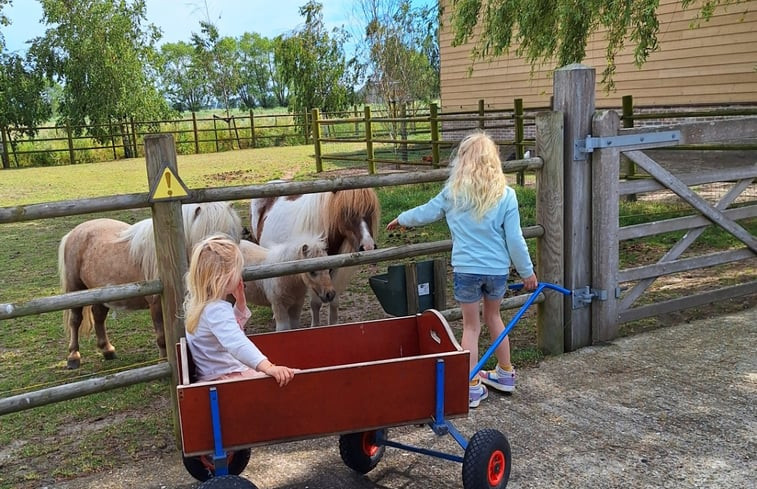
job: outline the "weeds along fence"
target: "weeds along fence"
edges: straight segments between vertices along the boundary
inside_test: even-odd
[[[149,295],[162,294],[166,345],[174,345],[183,334],[183,323],[177,314],[184,294],[182,271],[186,269],[186,258],[180,219],[182,203],[238,200],[356,188],[379,187],[442,181],[448,177],[448,170],[444,168],[430,171],[348,177],[335,179],[235,187],[195,189],[183,200],[150,201],[150,193],[36,204],[0,209],[0,224],[91,213],[151,207],[155,232],[161,239],[156,241],[160,280],[132,283],[33,299],[26,302],[0,304],[0,320],[51,312],[94,303],[102,303]],[[168,347],[168,362],[111,374],[104,378],[89,379],[0,399],[0,415],[139,383],[172,376],[176,386],[175,350]],[[445,240],[335,256],[247,268],[244,275],[246,281],[294,273],[374,263],[403,258],[447,252],[451,249],[451,241]],[[524,228],[524,236],[545,242],[543,264],[552,264],[557,269],[540,271],[541,275],[559,282],[560,257],[548,258],[549,250],[560,250],[548,240],[548,236],[559,236],[559,229],[549,229],[557,224],[550,212],[560,192],[545,192],[542,217],[548,224]],[[166,166],[178,176],[175,144],[171,135],[152,135],[145,138],[148,181],[153,183]],[[548,166],[541,157],[505,163],[505,171],[537,170]],[[561,138],[553,138],[554,149],[544,151],[552,156],[553,176],[561,172],[560,164]],[[540,314],[542,330],[561,329],[557,314]],[[544,114],[545,134],[560,134],[554,126],[559,125],[559,114]],[[526,296],[510,298],[502,305],[506,308],[517,308],[525,302]],[[462,317],[458,309],[442,311],[450,321]],[[550,303],[550,298],[540,297],[537,301],[540,308]],[[544,338],[552,337],[553,333],[543,333]]]
[[[477,129],[486,131],[492,135],[508,160],[524,158],[529,148],[533,149],[535,142],[535,113],[547,109],[537,108],[525,111],[522,99],[515,99],[512,107],[500,108],[489,105],[482,99],[475,110],[446,111],[442,112],[436,103],[431,103],[428,110],[410,110],[406,104],[391,113],[378,114],[368,106],[364,107],[363,113],[348,119],[332,118],[322,114],[315,108],[312,112],[312,131],[317,173],[323,171],[323,160],[350,165],[367,165],[369,173],[375,174],[377,163],[395,165],[398,169],[403,165],[414,165],[438,168],[444,165],[451,149],[465,134]],[[524,172],[518,172],[517,181],[521,186],[524,182]]]

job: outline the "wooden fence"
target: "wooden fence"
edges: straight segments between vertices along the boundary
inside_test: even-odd
[[[251,109],[247,115],[199,117],[193,112],[190,119],[172,119],[149,121],[136,121],[132,119],[96,126],[43,126],[35,128],[38,133],[36,137],[16,139],[12,145],[7,128],[0,128],[0,155],[4,168],[9,168],[20,159],[36,159],[47,164],[75,163],[145,156],[139,152],[146,136],[160,133],[174,135],[179,154],[219,152],[225,150],[300,144],[309,144],[309,114],[255,114]],[[92,128],[107,134],[104,140],[98,140],[85,134]]]
[[[428,112],[422,111],[409,115],[404,105],[398,112],[400,117],[393,117],[389,114],[377,117],[367,105],[362,114],[349,119],[324,117],[317,108],[312,111],[312,130],[317,173],[323,171],[323,160],[363,165],[367,164],[368,172],[374,175],[377,163],[391,164],[397,167],[408,164],[439,168],[442,164],[443,152],[452,148],[463,135],[473,130],[485,130],[494,136],[499,146],[511,148],[504,153],[511,153],[510,159],[523,159],[528,148],[534,148],[535,114],[543,109],[524,110],[522,99],[515,99],[512,108],[499,108],[487,107],[484,100],[479,100],[477,110],[441,112],[435,103],[430,104]],[[340,144],[339,151],[324,152],[328,144]],[[342,147],[347,142],[356,148],[347,152]],[[517,183],[524,184],[523,172],[518,172]]]

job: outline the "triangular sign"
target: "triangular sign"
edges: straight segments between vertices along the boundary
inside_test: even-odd
[[[182,181],[166,166],[163,170],[152,191],[150,198],[151,201],[155,200],[174,199],[188,196],[188,190]]]

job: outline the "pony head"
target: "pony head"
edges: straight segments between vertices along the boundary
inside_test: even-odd
[[[329,247],[329,254],[373,250],[377,248],[375,238],[377,235],[380,216],[380,206],[378,198],[374,190],[370,188],[341,190],[330,193],[325,213],[326,219],[327,240]]]
[[[301,274],[303,281],[312,292],[323,302],[329,303],[336,297],[336,292],[332,282],[330,270],[329,269],[320,270],[305,272]],[[288,259],[293,260],[298,260],[312,258],[324,257],[328,256],[328,249],[325,241],[322,237],[311,236],[309,237],[301,236],[294,239],[294,243],[299,243],[295,255]]]

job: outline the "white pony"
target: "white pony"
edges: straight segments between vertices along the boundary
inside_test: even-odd
[[[375,249],[380,213],[380,204],[374,189],[366,188],[268,198],[253,199],[250,204],[251,226],[250,230],[253,240],[264,247],[271,247],[277,244],[292,242],[298,234],[306,233],[326,236],[328,255],[356,252]],[[332,271],[332,280],[337,293],[329,305],[328,324],[336,324],[338,320],[338,297],[345,289],[358,268],[353,266],[340,268]],[[311,326],[320,326],[320,308],[324,301],[311,293]]]
[[[332,302],[336,293],[328,270],[320,270],[268,278],[246,282],[245,294],[248,303],[265,306],[271,306],[276,324],[276,331],[280,331],[300,328],[300,317],[305,297],[309,290],[324,302]],[[326,256],[326,243],[321,237],[315,236],[294,237],[293,243],[279,244],[268,249],[246,240],[239,242],[244,259],[245,266],[270,264]]]

